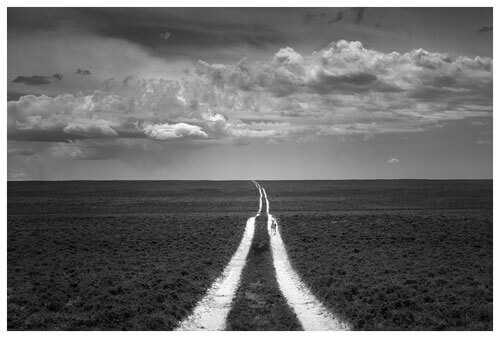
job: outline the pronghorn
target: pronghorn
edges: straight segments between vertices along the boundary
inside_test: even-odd
[[[272,235],[275,235],[276,234],[277,222],[275,218],[272,218],[271,230]]]

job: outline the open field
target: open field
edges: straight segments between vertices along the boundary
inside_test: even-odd
[[[424,210],[428,209],[443,210],[447,209],[456,210],[484,210],[492,212],[493,204],[493,186],[491,180],[362,180],[324,181],[318,180],[316,181],[259,181],[267,191],[272,205],[271,214],[276,211],[285,212],[321,212],[387,210]]]
[[[240,243],[247,220],[263,204],[261,214],[256,220],[253,241],[227,321],[226,329],[265,330],[297,330],[302,326],[284,297],[276,278],[266,227],[267,207],[259,197],[259,189],[251,182],[150,182],[30,182],[8,183],[8,330],[96,329],[101,330],[169,330],[177,326],[192,310],[223,271]],[[267,192],[271,214],[277,218],[281,234],[293,267],[314,295],[343,321],[358,330],[491,330],[493,282],[492,181],[260,181]]]
[[[228,214],[235,213],[243,213],[254,214],[258,207],[257,203],[259,195],[251,182],[243,181],[226,181],[222,182],[210,181],[94,181],[40,182],[8,182],[8,215],[21,214],[87,214],[129,214],[152,213],[173,214],[217,212]]]
[[[258,192],[251,182],[39,182],[14,183],[8,183],[8,330],[39,330],[50,329],[153,330],[172,329],[180,319],[187,315],[224,268],[240,242],[246,220],[258,208]]]
[[[269,182],[261,181],[262,186],[266,188],[274,216],[278,218],[283,236],[292,264],[318,298],[359,330],[492,330],[493,292],[492,181],[355,181]]]

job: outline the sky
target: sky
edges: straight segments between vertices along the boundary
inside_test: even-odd
[[[492,178],[493,172],[493,36],[492,8],[7,8],[7,110],[8,180],[215,179],[391,179],[408,178],[449,179]]]

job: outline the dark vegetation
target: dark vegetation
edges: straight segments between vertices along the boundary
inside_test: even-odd
[[[247,218],[257,210],[258,192],[250,182],[22,182],[16,183],[8,182],[8,330],[165,330],[172,329],[194,306],[222,271],[239,244]]]
[[[270,201],[271,213],[275,211],[286,212],[320,212],[351,211],[355,212],[377,210],[449,210],[481,210],[492,211],[493,205],[492,180],[366,180],[347,180],[345,181],[259,181],[266,190]]]
[[[226,214],[237,213],[244,213],[250,216],[254,214],[258,208],[258,192],[253,184],[249,182],[231,181],[220,182],[212,181],[90,181],[46,182],[36,181],[32,182],[8,182],[8,215],[20,214],[24,215],[31,214],[37,215],[42,214],[100,214],[149,214],[153,213],[172,214],[204,214],[208,212],[218,212]]]
[[[282,233],[292,264],[317,297],[333,310],[352,323],[357,330],[493,330],[493,289],[492,180],[484,181],[370,181],[260,182],[268,193],[273,214],[279,217]]]
[[[267,216],[263,215],[256,218],[256,225],[254,237],[250,251],[248,255],[247,262],[244,268],[239,286],[228,317],[227,326],[227,330],[271,330],[275,331],[280,330],[300,330],[302,329],[294,313],[288,306],[284,297],[281,293],[276,280],[267,228]]]

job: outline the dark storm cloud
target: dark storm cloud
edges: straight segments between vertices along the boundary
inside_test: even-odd
[[[125,8],[71,8],[43,9],[25,8],[21,9],[9,8],[8,13],[9,32],[53,30],[68,27],[77,31],[91,32],[100,36],[123,39],[133,42],[147,48],[155,55],[192,58],[197,60],[199,56],[189,52],[193,50],[210,50],[234,46],[249,46],[257,48],[263,48],[271,44],[280,44],[285,38],[283,34],[261,24],[233,23],[215,19],[229,9],[211,9],[212,15],[207,15],[207,9],[191,9],[189,18],[182,14],[184,9],[166,9],[136,8],[132,11]],[[169,44],[164,44],[167,39]]]
[[[353,90],[358,89],[363,86],[368,85],[372,83],[377,80],[377,77],[371,74],[365,73],[354,73],[337,76],[327,74],[324,72],[318,72],[315,82],[311,86],[317,92],[321,93],[325,93],[333,91],[337,91],[343,89]]]
[[[482,26],[476,31],[482,33],[487,32],[491,32],[493,29],[493,27],[491,26]]]
[[[481,106],[485,108],[475,108],[479,111],[489,111],[489,106],[492,102],[492,94],[487,89],[483,90],[477,90],[473,92],[466,92],[456,95],[454,89],[425,86],[426,87],[416,88],[406,93],[408,98],[416,99],[422,102],[433,102],[440,105],[446,105],[448,109],[452,110],[456,109],[458,110],[462,107],[467,105],[474,106]]]
[[[61,8],[57,9],[49,8],[31,8],[11,7],[7,9],[8,14],[7,19],[9,30],[17,31],[20,30],[30,32],[38,30],[48,30],[56,28],[65,21],[65,15],[73,10],[66,8]]]
[[[15,141],[27,141],[34,142],[32,141],[43,142],[69,142],[73,140],[85,138],[84,136],[65,133],[62,128],[49,130],[33,129],[28,129],[24,130],[20,129],[15,129],[11,128],[7,134],[7,139]]]
[[[364,13],[366,9],[367,8],[361,7],[357,7],[355,8],[351,8],[351,10],[354,14],[354,17],[353,22],[356,24],[360,23],[363,19]]]
[[[75,73],[75,74],[82,75],[91,75],[91,72],[89,70],[85,69],[78,68],[76,72]]]
[[[161,54],[162,52],[166,53],[170,50],[162,48],[164,45],[159,41],[157,32],[167,29],[170,33],[168,47],[171,48],[189,46],[195,46],[199,48],[205,48],[222,47],[236,45],[248,45],[258,47],[281,41],[276,33],[259,26],[246,27],[246,29],[239,32],[235,29],[233,34],[227,34],[237,27],[230,26],[224,27],[218,27],[214,30],[192,27],[194,28],[187,28],[171,26],[161,26],[157,27],[150,25],[128,25],[126,26],[111,26],[101,27],[99,32],[106,36],[123,38],[148,47]],[[165,41],[164,33],[159,33],[163,38]]]
[[[25,95],[28,95],[29,93],[25,91],[9,90],[8,89],[7,96],[7,101],[15,101],[19,100],[19,98]]]
[[[429,84],[436,86],[437,87],[448,87],[455,86],[457,83],[458,82],[456,78],[452,76],[444,75],[439,75],[432,79],[432,83]]]
[[[307,12],[307,13],[303,15],[302,20],[304,23],[304,24],[308,25],[312,23],[317,15]]]
[[[339,93],[343,92],[360,93],[368,91],[379,92],[398,92],[403,91],[395,85],[388,84],[380,80],[373,74],[361,72],[351,73],[338,76],[330,75],[323,72],[317,72],[316,80],[308,85],[315,93],[323,94],[335,92]]]
[[[340,76],[332,76],[326,77],[330,79],[329,81],[333,80],[333,83],[345,83],[355,85],[366,85],[371,83],[376,80],[377,80],[377,76],[367,73],[360,72],[358,73],[353,73]]]
[[[489,8],[480,8],[479,11],[480,14],[483,19],[493,20],[492,19],[493,15],[493,11],[491,7]]]
[[[103,135],[101,130],[95,126],[91,126],[88,128],[75,129],[74,127],[70,128],[59,126],[61,127],[49,130],[33,129],[20,130],[20,129],[10,129],[7,136],[9,140],[16,141],[43,142],[61,142],[68,143],[76,140],[95,139],[105,140],[106,139],[144,139],[148,137],[143,132],[131,129],[124,129],[116,133],[116,135],[108,135],[110,136]]]
[[[58,81],[62,80],[63,76],[64,75],[58,74],[54,74],[51,76],[41,76],[37,75],[31,76],[19,76],[12,81],[14,83],[22,83],[28,85],[44,85],[53,83],[54,81]]]
[[[333,19],[329,21],[328,20],[328,24],[339,22],[343,19],[344,12],[341,10],[340,10],[336,13],[336,17]]]
[[[31,129],[25,129],[9,128],[7,136],[9,140],[18,141],[41,142],[61,142],[68,143],[76,140],[95,139],[130,138],[147,138],[147,136],[142,132],[135,129],[133,125],[125,123],[116,130],[110,128],[104,129],[102,125],[71,123],[65,126],[56,124],[45,129],[38,129],[41,127],[35,126]]]

